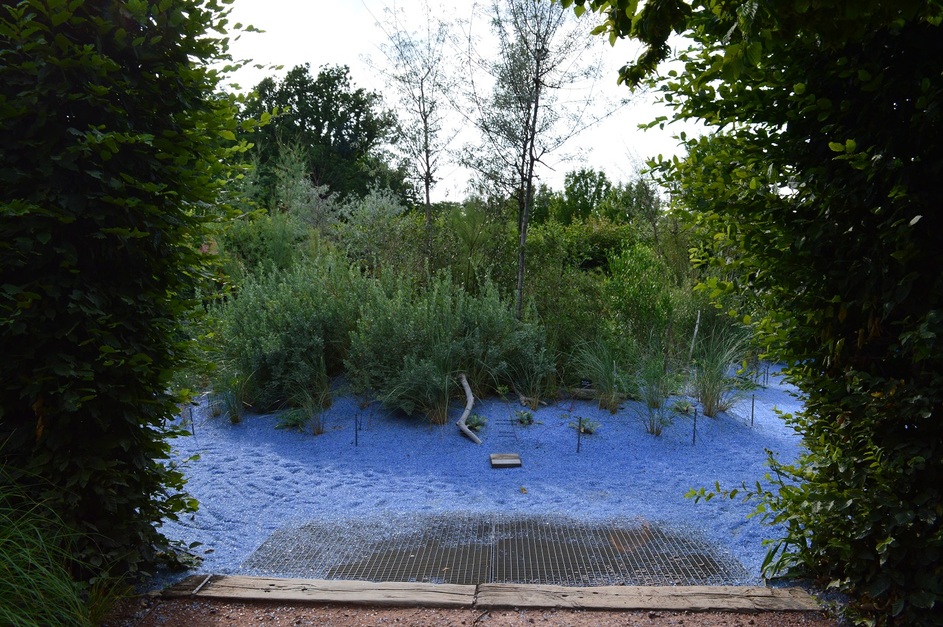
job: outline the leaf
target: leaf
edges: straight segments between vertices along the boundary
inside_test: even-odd
[[[840,143],[836,142],[829,142],[829,148],[834,152],[840,153],[844,152],[846,147],[845,144]]]

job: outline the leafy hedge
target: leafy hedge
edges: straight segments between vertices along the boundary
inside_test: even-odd
[[[133,572],[156,560],[165,542],[156,525],[195,506],[184,493],[182,474],[163,463],[169,452],[165,422],[176,411],[175,399],[167,392],[172,372],[187,354],[177,325],[199,280],[202,234],[236,145],[232,102],[214,95],[220,77],[206,66],[225,53],[225,40],[210,34],[220,26],[221,11],[218,2],[116,3],[25,0],[0,6],[0,276],[0,444],[0,461],[16,481],[31,476],[32,497],[54,509],[65,525],[81,533],[75,549],[76,562],[93,571]]]

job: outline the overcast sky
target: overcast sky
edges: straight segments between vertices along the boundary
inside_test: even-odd
[[[254,25],[265,33],[245,33],[232,43],[230,51],[235,59],[252,59],[253,63],[268,66],[283,66],[281,70],[245,68],[231,78],[246,92],[266,76],[272,75],[280,77],[296,65],[310,63],[313,75],[321,65],[348,65],[354,85],[385,93],[383,82],[367,60],[379,65],[384,58],[380,48],[388,38],[377,23],[385,21],[385,9],[395,7],[408,15],[421,15],[422,2],[417,0],[234,0],[230,21]],[[553,163],[553,169],[545,168],[539,173],[540,180],[561,191],[565,173],[585,166],[603,171],[614,182],[632,180],[645,159],[660,154],[669,155],[677,153],[677,141],[672,138],[681,128],[640,131],[638,125],[666,112],[651,105],[651,96],[632,96],[626,87],[616,85],[616,69],[635,54],[635,45],[620,41],[615,48],[604,47],[604,59],[609,68],[602,80],[602,88],[615,99],[631,97],[634,102],[601,124],[574,139],[566,151],[582,152],[584,157],[578,162]],[[446,167],[439,175],[444,179],[436,188],[435,199],[459,200],[465,197],[468,175],[458,167]],[[428,0],[431,6],[444,6],[446,15],[451,18],[469,18],[472,4],[466,0]]]

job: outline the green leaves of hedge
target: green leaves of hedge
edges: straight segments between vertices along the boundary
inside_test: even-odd
[[[938,69],[943,50],[941,3],[917,0],[897,3],[774,0],[765,3],[728,1],[646,3],[641,9],[614,2],[573,0],[604,13],[610,32],[640,39],[650,48],[624,76],[637,80],[654,70],[649,54],[665,53],[671,23],[695,43],[679,57],[685,68],[656,82],[678,117],[705,121],[711,132],[685,140],[688,156],[655,166],[676,193],[675,201],[700,236],[695,259],[716,272],[712,292],[760,297],[771,314],[757,324],[771,349],[793,363],[792,375],[808,397],[806,413],[795,419],[810,452],[793,468],[774,463],[779,479],[776,490],[754,492],[786,534],[769,564],[801,571],[848,592],[876,622],[912,625],[936,623],[943,597],[943,442],[943,360],[939,344],[943,303],[943,225],[937,208],[943,164],[943,76]]]
[[[59,0],[25,0],[0,6],[0,132],[5,140],[0,155],[0,337],[5,355],[0,370],[0,458],[15,477],[38,476],[41,493],[32,495],[53,507],[67,525],[85,534],[75,548],[77,560],[95,570],[135,571],[154,561],[165,542],[154,526],[191,508],[193,502],[182,494],[182,474],[161,463],[168,455],[166,420],[176,412],[175,399],[167,392],[171,374],[187,357],[187,344],[179,326],[201,279],[203,226],[222,215],[216,200],[234,161],[246,147],[231,140],[237,127],[232,99],[216,93],[219,77],[207,64],[225,58],[227,40],[220,35],[221,4],[212,1],[94,3]]]

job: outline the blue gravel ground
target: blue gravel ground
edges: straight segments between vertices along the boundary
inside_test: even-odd
[[[748,517],[753,505],[719,498],[696,504],[684,495],[692,488],[735,487],[764,479],[768,448],[782,461],[793,461],[801,452],[800,438],[777,413],[801,411],[801,400],[773,367],[767,385],[746,393],[729,411],[714,418],[698,417],[696,443],[692,443],[693,417],[677,414],[659,438],[644,432],[644,405],[628,401],[615,415],[598,408],[594,402],[563,400],[537,410],[532,426],[515,425],[516,401],[493,399],[476,402],[473,412],[489,419],[478,446],[460,434],[455,424],[464,405],[456,400],[447,425],[431,426],[420,419],[391,414],[375,403],[363,410],[352,397],[339,397],[323,415],[324,434],[276,429],[278,415],[247,415],[235,426],[224,416],[212,417],[204,402],[185,420],[193,435],[172,440],[176,461],[184,461],[189,493],[201,502],[198,513],[161,527],[168,538],[202,544],[194,551],[204,559],[199,569],[154,581],[161,586],[192,573],[245,574],[242,564],[276,530],[313,521],[342,524],[344,520],[374,521],[381,534],[385,524],[412,514],[492,514],[562,516],[588,522],[621,519],[644,520],[695,535],[714,545],[721,556],[738,560],[750,575],[737,585],[762,584],[760,567],[766,551],[763,540],[777,536],[777,530]],[[491,469],[489,453],[520,453],[523,465],[518,469]],[[579,440],[572,424],[580,417],[600,423],[599,431]]]

